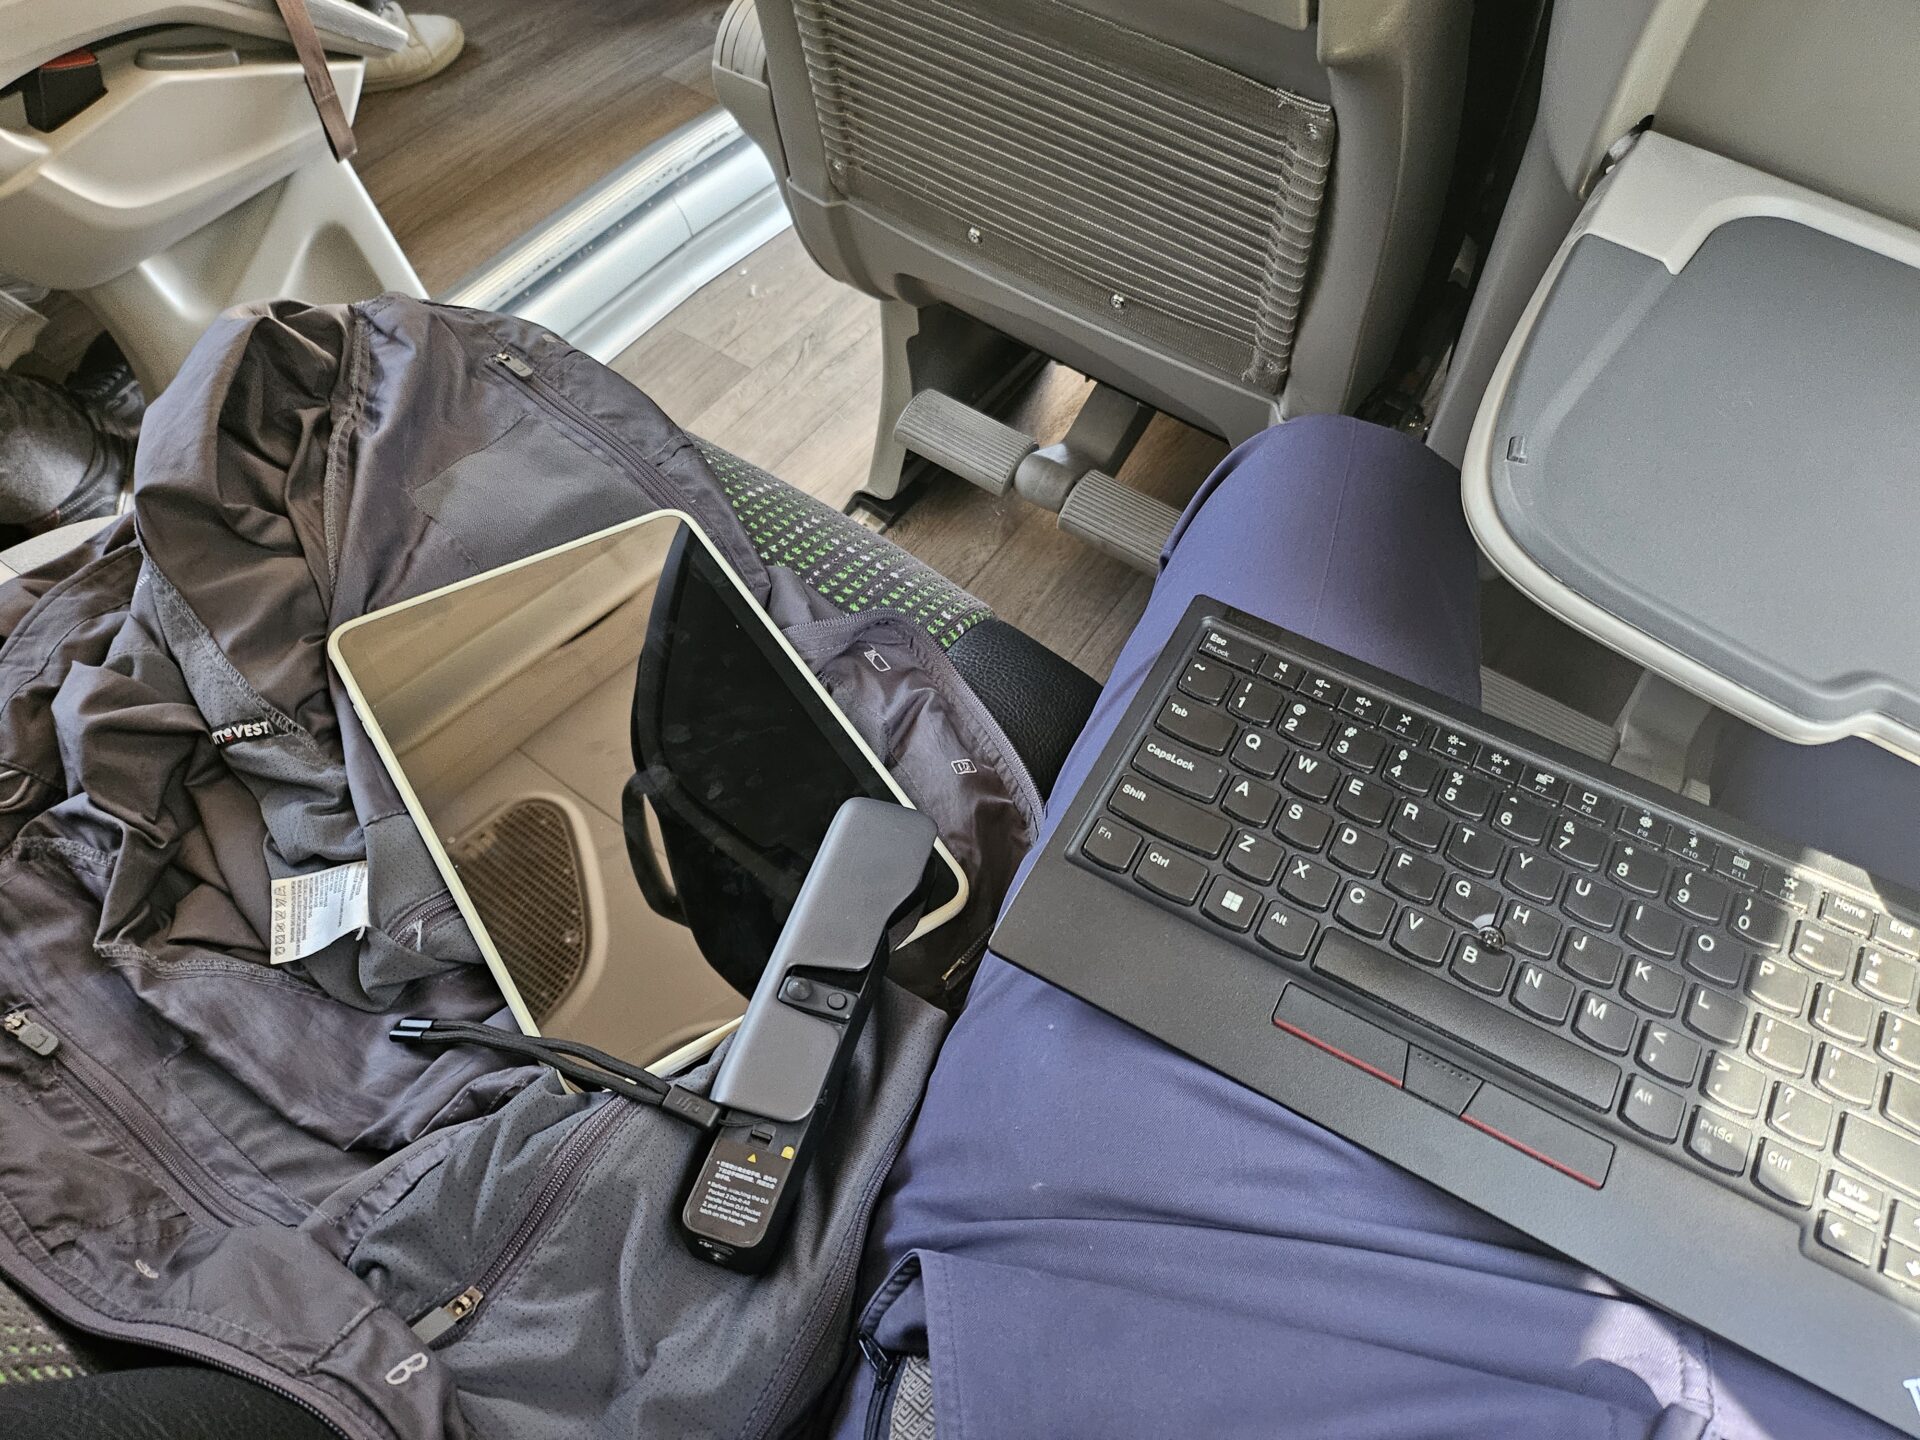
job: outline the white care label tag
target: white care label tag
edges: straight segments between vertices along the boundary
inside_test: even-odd
[[[357,861],[315,873],[275,880],[271,888],[271,963],[279,966],[312,954],[346,933],[365,929],[369,923],[366,861]]]

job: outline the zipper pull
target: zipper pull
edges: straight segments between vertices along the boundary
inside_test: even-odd
[[[492,356],[494,362],[502,366],[519,379],[531,379],[534,374],[532,367],[515,355],[503,349]]]
[[[26,1009],[17,1009],[0,1018],[0,1027],[12,1038],[37,1055],[50,1056],[60,1045],[59,1036],[51,1029],[33,1018]]]
[[[470,1286],[444,1305],[431,1310],[414,1322],[410,1327],[422,1343],[431,1344],[458,1325],[474,1311],[484,1297],[484,1292],[476,1286]]]

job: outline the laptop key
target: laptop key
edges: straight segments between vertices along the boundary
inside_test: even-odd
[[[1181,690],[1206,704],[1219,704],[1239,678],[1224,665],[1208,659],[1196,659],[1187,666],[1178,683]]]
[[[1702,1086],[1702,1093],[1716,1104],[1741,1116],[1754,1117],[1760,1113],[1769,1082],[1762,1072],[1738,1058],[1717,1051],[1710,1060]]]
[[[1691,1154],[1712,1168],[1731,1175],[1739,1175],[1744,1171],[1752,1140],[1751,1132],[1744,1127],[1703,1107],[1695,1107],[1693,1122],[1687,1132],[1686,1147]]]
[[[1332,711],[1306,700],[1296,700],[1285,707],[1277,728],[1296,743],[1307,748],[1319,748],[1333,731],[1336,721]]]
[[[1911,955],[1920,954],[1920,925],[1882,912],[1875,916],[1872,929],[1872,937],[1876,942]]]
[[[1456,826],[1444,849],[1447,858],[1463,868],[1483,877],[1492,877],[1499,868],[1504,847],[1498,837],[1482,826],[1461,824]]]
[[[1207,868],[1188,857],[1158,844],[1149,844],[1135,872],[1137,879],[1150,890],[1182,904],[1192,904],[1207,880]]]
[[[1629,906],[1626,920],[1622,928],[1622,935],[1630,944],[1653,955],[1671,959],[1678,955],[1684,928],[1679,918],[1670,912],[1642,902],[1637,902]]]
[[[1262,650],[1248,642],[1214,629],[1208,629],[1203,634],[1198,648],[1204,653],[1239,669],[1251,672],[1256,670],[1266,657]]]
[[[1668,869],[1666,862],[1650,848],[1628,843],[1615,845],[1608,873],[1611,879],[1628,889],[1647,896],[1658,896],[1664,888]]]
[[[1823,1044],[1820,1049],[1813,1082],[1822,1090],[1854,1106],[1865,1107],[1871,1103],[1879,1078],[1874,1064],[1864,1057],[1831,1044]]]
[[[1749,1054],[1763,1065],[1794,1077],[1803,1076],[1812,1057],[1814,1038],[1810,1032],[1778,1017],[1763,1014],[1755,1021],[1753,1033],[1748,1048]]]
[[[1798,927],[1791,953],[1793,959],[1810,968],[1835,977],[1842,977],[1848,974],[1858,943],[1855,938],[1835,928],[1810,921],[1802,921]]]
[[[1883,1110],[1887,1117],[1910,1131],[1920,1134],[1920,1084],[1903,1075],[1895,1074],[1890,1076],[1883,1102]]]
[[[1536,963],[1528,962],[1522,966],[1513,988],[1512,999],[1516,1008],[1551,1025],[1559,1025],[1565,1022],[1571,1012],[1575,992],[1571,982]]]
[[[1309,800],[1323,803],[1331,799],[1340,777],[1336,766],[1323,757],[1302,753],[1296,755],[1287,767],[1280,783],[1288,790]]]
[[[1685,981],[1679,973],[1667,967],[1633,956],[1622,989],[1624,995],[1637,1006],[1662,1016],[1673,1016],[1679,1009]]]
[[[1866,998],[1842,986],[1826,983],[1818,988],[1810,1017],[1815,1026],[1826,1033],[1858,1045],[1866,1044],[1871,1031],[1876,1008]]]
[[[1737,1045],[1744,1032],[1748,1013],[1745,1006],[1721,993],[1696,984],[1691,989],[1684,1016],[1685,1026],[1709,1039],[1725,1045]]]
[[[1256,939],[1265,947],[1289,959],[1304,959],[1311,947],[1313,938],[1318,928],[1318,922],[1297,909],[1280,902],[1273,902],[1268,905],[1256,932]]]
[[[1455,935],[1444,922],[1413,909],[1404,910],[1394,929],[1391,942],[1394,949],[1423,964],[1438,967],[1443,961]]]
[[[1691,1084],[1702,1054],[1702,1047],[1697,1041],[1669,1026],[1652,1021],[1645,1028],[1638,1054],[1639,1062],[1650,1072],[1660,1078],[1684,1087]]]
[[[1913,960],[1870,944],[1862,948],[1856,978],[1861,990],[1898,1008],[1905,1008],[1913,1002],[1920,969]]]
[[[1821,1247],[1863,1266],[1871,1265],[1878,1247],[1878,1237],[1872,1229],[1853,1218],[1834,1211],[1826,1211],[1821,1214],[1816,1232],[1816,1238]]]
[[[1516,848],[1510,855],[1505,868],[1505,882],[1522,896],[1550,905],[1556,897],[1566,871],[1556,863],[1524,849]]]
[[[1464,935],[1457,944],[1449,971],[1468,986],[1486,995],[1497,996],[1503,992],[1514,967],[1514,958],[1503,952],[1490,950],[1473,937]]]
[[[1784,944],[1792,928],[1793,914],[1785,906],[1761,896],[1746,895],[1738,898],[1733,905],[1730,927],[1737,936],[1750,943],[1768,950],[1778,949]]]
[[[1575,876],[1561,905],[1566,914],[1576,922],[1594,930],[1611,930],[1618,921],[1625,900],[1621,893],[1588,876]]]
[[[1116,786],[1108,807],[1121,818],[1161,838],[1210,858],[1219,854],[1233,829],[1224,818],[1148,782],[1125,776]]]
[[[1251,831],[1240,831],[1230,844],[1224,860],[1229,869],[1259,885],[1270,884],[1277,874],[1285,853],[1281,847],[1271,839]]]
[[[1509,794],[1494,811],[1494,823],[1498,829],[1527,844],[1536,845],[1543,843],[1552,820],[1552,813],[1549,807],[1538,801],[1519,794]]]
[[[1395,795],[1382,782],[1359,776],[1347,778],[1335,799],[1336,810],[1369,825],[1377,826],[1384,823],[1393,806]]]
[[[1625,1055],[1630,1048],[1637,1020],[1634,1012],[1620,1002],[1592,991],[1586,991],[1582,997],[1573,1022],[1574,1031],[1597,1048],[1616,1055]]]
[[[1343,932],[1328,931],[1320,943],[1313,962],[1315,970],[1482,1053],[1499,1060],[1555,1090],[1597,1110],[1610,1112],[1621,1081],[1620,1067],[1514,1013],[1478,998],[1443,978],[1417,968]]]
[[[1214,879],[1201,905],[1201,912],[1216,923],[1238,932],[1244,932],[1249,929],[1260,910],[1262,899],[1252,887],[1235,878],[1221,876]]]
[[[1551,959],[1560,940],[1561,924],[1542,907],[1530,902],[1508,901],[1500,927],[1509,945],[1520,952],[1538,959]]]
[[[1440,906],[1446,915],[1468,929],[1481,930],[1493,926],[1497,918],[1502,897],[1499,891],[1465,876],[1455,876],[1447,883]]]
[[[1744,982],[1750,957],[1746,951],[1715,932],[1701,928],[1690,934],[1681,957],[1685,968],[1728,989],[1738,989]]]
[[[1562,948],[1560,963],[1567,971],[1592,985],[1609,988],[1618,980],[1624,953],[1619,947],[1576,929],[1569,933]]]
[[[1797,1085],[1782,1083],[1776,1085],[1768,1117],[1771,1127],[1785,1137],[1812,1148],[1825,1147],[1832,1125],[1834,1108],[1831,1102]]]
[[[1754,1184],[1763,1191],[1788,1204],[1803,1209],[1811,1206],[1817,1189],[1820,1165],[1812,1158],[1766,1139],[1762,1142],[1753,1173]]]
[[[1445,876],[1444,868],[1430,858],[1402,850],[1395,852],[1383,878],[1388,887],[1398,894],[1419,904],[1433,904],[1437,898]]]
[[[1147,777],[1194,799],[1210,803],[1219,795],[1227,774],[1225,766],[1195,750],[1150,736],[1140,745],[1132,760],[1133,766]]]
[[[1898,1241],[1890,1241],[1880,1264],[1880,1270],[1882,1274],[1902,1285],[1910,1287],[1920,1287],[1920,1250]]]
[[[1328,850],[1328,858],[1351,874],[1368,878],[1375,876],[1386,859],[1388,847],[1379,837],[1370,831],[1348,824],[1342,824],[1337,828],[1334,839]]]
[[[1406,798],[1398,802],[1389,827],[1390,834],[1408,844],[1425,851],[1437,850],[1446,836],[1451,819],[1429,800]]]
[[[1365,935],[1376,938],[1386,935],[1396,908],[1394,902],[1378,889],[1358,883],[1349,883],[1344,890],[1335,909],[1336,918]]]
[[[1253,826],[1265,826],[1273,817],[1280,798],[1278,791],[1256,780],[1242,776],[1236,778],[1228,787],[1222,806],[1226,813],[1236,819]]]
[[[1797,1016],[1805,1006],[1810,986],[1810,978],[1804,973],[1772,959],[1762,959],[1754,966],[1747,979],[1746,990],[1748,996],[1771,1009]],[[1864,1030],[1859,1039],[1865,1041]]]
[[[1297,855],[1285,866],[1280,888],[1283,894],[1315,910],[1326,909],[1340,883],[1340,875],[1329,866]]]
[[[1234,717],[1250,724],[1263,726],[1272,723],[1285,699],[1283,692],[1256,680],[1244,680],[1236,687],[1227,708]]]
[[[1100,817],[1090,827],[1082,847],[1082,853],[1097,864],[1114,871],[1123,873],[1130,869],[1142,843],[1140,835],[1128,828]]]
[[[1679,1095],[1637,1076],[1629,1086],[1621,1107],[1621,1118],[1633,1128],[1660,1141],[1671,1143],[1679,1137],[1685,1115],[1685,1104]]]
[[[1710,924],[1718,924],[1726,914],[1733,897],[1731,886],[1700,870],[1681,870],[1676,873],[1669,888],[1669,898],[1678,910],[1691,918]]]
[[[1606,859],[1607,841],[1606,833],[1597,826],[1569,817],[1557,822],[1550,833],[1549,846],[1555,858],[1583,870],[1597,870]]]
[[[1910,1194],[1920,1193],[1920,1143],[1905,1137],[1885,1126],[1852,1114],[1841,1117],[1835,1150],[1838,1156],[1853,1166]]]
[[[1231,759],[1236,766],[1264,779],[1271,779],[1278,773],[1285,760],[1287,752],[1285,747],[1271,731],[1249,729],[1242,734],[1232,750]]]
[[[1231,718],[1220,710],[1195,703],[1186,697],[1177,694],[1169,697],[1156,718],[1155,725],[1161,732],[1211,754],[1223,755],[1234,739],[1235,727]]]
[[[1332,815],[1292,800],[1284,805],[1274,826],[1276,835],[1298,850],[1317,851],[1324,844],[1332,828]]]

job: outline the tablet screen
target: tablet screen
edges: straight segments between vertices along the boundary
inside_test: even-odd
[[[853,796],[904,797],[704,537],[680,517],[660,514],[357,621],[336,633],[332,649],[352,695],[417,820],[432,834],[523,1028],[594,1045],[635,1063],[650,1063],[739,1015],[839,804]],[[930,867],[926,911],[934,923],[958,907],[965,881],[943,849]]]

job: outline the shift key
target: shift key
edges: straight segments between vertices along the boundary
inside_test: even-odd
[[[1836,1149],[1841,1158],[1877,1177],[1911,1193],[1920,1192],[1920,1146],[1888,1128],[1850,1114],[1842,1118]]]
[[[1116,815],[1166,840],[1209,857],[1217,856],[1231,834],[1231,826],[1224,817],[1180,798],[1156,785],[1130,777],[1123,777],[1113,791],[1110,807]]]
[[[1149,777],[1194,798],[1210,802],[1217,798],[1226,776],[1225,766],[1192,748],[1150,735],[1140,745],[1133,758],[1134,767]]]

